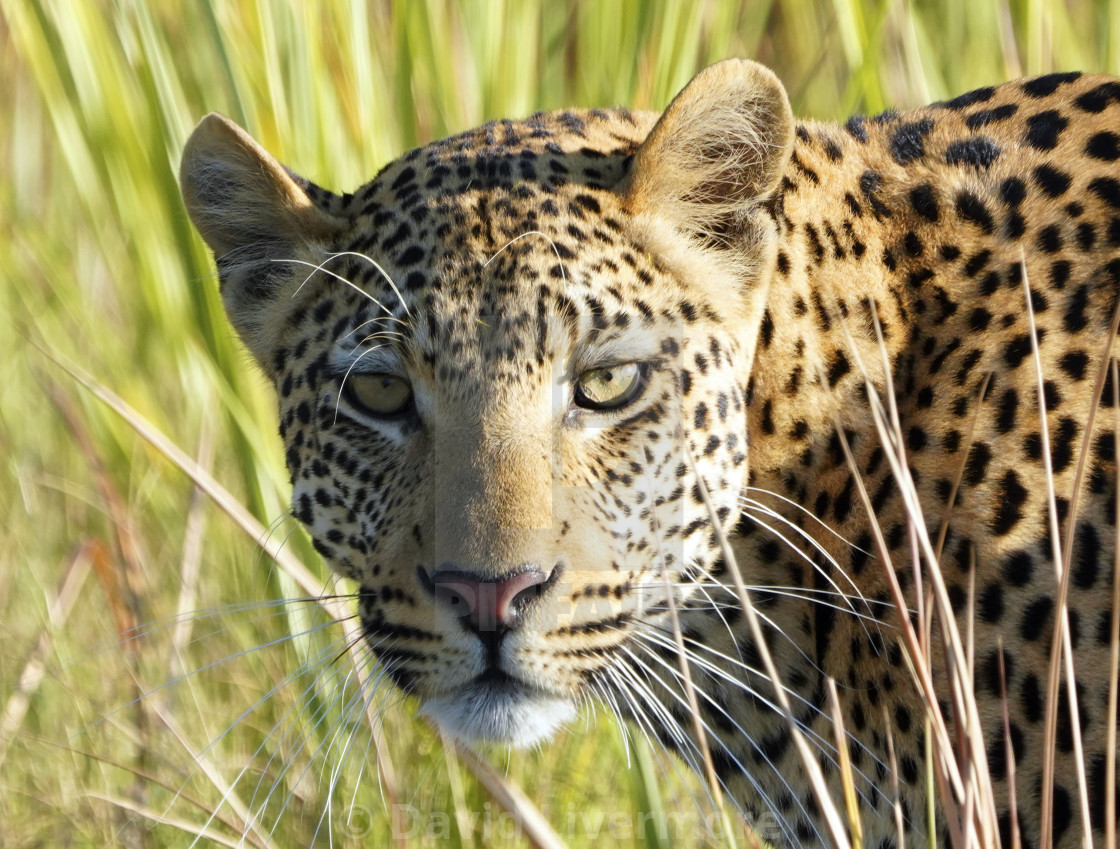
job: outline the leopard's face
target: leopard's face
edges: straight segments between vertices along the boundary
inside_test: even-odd
[[[571,713],[573,702],[627,650],[634,631],[667,631],[667,591],[682,605],[713,566],[719,545],[693,466],[700,472],[722,529],[728,531],[746,475],[744,348],[726,306],[699,295],[630,234],[616,183],[625,171],[625,154],[597,164],[604,185],[578,183],[547,193],[501,182],[485,187],[419,188],[412,208],[428,210],[410,236],[390,246],[396,227],[372,224],[377,215],[404,216],[395,207],[406,169],[418,188],[432,179],[414,165],[389,169],[362,198],[380,211],[354,219],[349,237],[288,305],[295,324],[290,355],[275,362],[295,512],[331,564],[358,583],[364,635],[394,681],[421,699],[441,723],[465,737],[534,742]],[[510,208],[510,225],[491,232],[476,225],[482,208]]]
[[[460,737],[531,744],[551,732],[587,694],[616,692],[634,655],[664,649],[670,611],[700,597],[719,561],[719,537],[734,525],[747,476],[746,395],[751,362],[776,253],[775,223],[757,208],[778,182],[788,153],[793,124],[781,85],[758,65],[719,66],[663,118],[620,111],[565,112],[492,125],[412,152],[355,193],[338,197],[294,177],[237,128],[215,115],[199,125],[184,155],[183,186],[191,216],[216,253],[230,319],[277,387],[287,460],[293,483],[293,510],[332,567],[358,584],[358,609],[366,641],[395,682],[418,697],[442,726]],[[732,105],[723,121],[706,121],[713,83],[754,89],[752,98],[715,98]]]

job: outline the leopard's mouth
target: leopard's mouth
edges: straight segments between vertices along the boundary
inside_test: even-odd
[[[522,748],[533,746],[549,738],[557,729],[575,717],[575,706],[570,699],[543,691],[517,679],[500,669],[490,668],[466,683],[443,695],[426,700],[420,712],[435,721],[440,728],[454,737],[469,743],[495,742]]]

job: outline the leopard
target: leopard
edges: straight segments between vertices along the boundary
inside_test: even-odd
[[[937,789],[930,764],[988,777],[990,823],[977,845],[1063,846],[1101,839],[1117,809],[1107,782],[1116,672],[1117,390],[1112,363],[1120,279],[1120,80],[1067,71],[982,88],[911,111],[854,116],[843,124],[796,119],[777,75],[755,61],[730,59],[699,72],[660,113],[614,108],[557,111],[491,123],[405,153],[352,194],[329,191],[287,169],[237,125],[216,113],[203,118],[184,147],[179,181],[188,216],[215,256],[223,304],[233,328],[275,389],[294,514],[334,572],[352,582],[363,642],[390,681],[450,736],[466,742],[539,746],[589,703],[599,703],[709,777],[749,821],[776,817],[772,846],[840,845],[837,821],[858,817],[865,847],[964,845],[946,798],[966,809],[958,782]],[[960,747],[936,749],[937,729]]]

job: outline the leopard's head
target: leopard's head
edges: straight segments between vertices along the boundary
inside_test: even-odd
[[[276,388],[296,515],[332,567],[355,582],[364,636],[393,681],[422,700],[427,711],[458,737],[531,744],[552,732],[584,696],[620,685],[640,639],[655,647],[664,637],[670,604],[686,605],[721,558],[716,526],[731,531],[747,476],[746,388],[775,256],[775,227],[764,207],[785,170],[793,121],[784,91],[770,72],[753,63],[733,61],[711,67],[693,80],[661,116],[620,111],[561,112],[490,125],[410,152],[353,194],[335,195],[294,176],[230,121],[212,114],[197,127],[183,156],[182,188],[191,218],[216,255],[224,302],[234,327]]]

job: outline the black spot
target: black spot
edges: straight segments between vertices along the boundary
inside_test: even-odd
[[[1038,640],[1049,623],[1049,619],[1054,603],[1052,598],[1048,596],[1040,596],[1030,603],[1025,610],[1021,621],[1020,632],[1023,639],[1033,642]]]
[[[1056,224],[1051,224],[1039,231],[1037,242],[1037,247],[1042,251],[1046,253],[1055,253],[1061,249],[1063,244],[1060,226]]]
[[[592,213],[597,214],[601,213],[601,208],[597,199],[590,195],[586,194],[579,194],[574,198],[575,203]]]
[[[1010,289],[1019,289],[1022,283],[1025,275],[1025,269],[1021,263],[1017,262],[1008,265],[1004,271],[1005,283],[1006,287]]]
[[[985,204],[973,193],[966,191],[961,191],[956,197],[956,211],[960,218],[977,226],[986,234],[992,233],[994,229],[994,224],[991,216]]]
[[[1064,834],[1068,829],[1073,819],[1072,805],[1069,792],[1062,785],[1056,784],[1053,787],[1053,803],[1052,807],[1053,825],[1053,838],[1056,844],[1060,843]]]
[[[968,319],[969,325],[972,330],[978,332],[986,330],[992,317],[989,311],[982,307],[978,307],[970,312]]]
[[[700,402],[697,406],[694,415],[694,424],[697,429],[703,429],[707,427],[708,423],[708,411],[707,406],[704,402]]]
[[[927,438],[925,431],[921,428],[916,426],[909,429],[907,436],[907,445],[910,451],[915,452],[921,451],[926,446]]]
[[[1072,578],[1075,584],[1084,589],[1091,589],[1096,581],[1102,556],[1100,538],[1098,532],[1093,524],[1085,521],[1078,523],[1073,551]]]
[[[890,140],[892,156],[900,165],[906,165],[918,159],[924,155],[924,138],[932,129],[934,125],[932,120],[926,118],[918,121],[904,123],[895,128]]]
[[[830,386],[834,387],[840,379],[850,371],[850,364],[845,354],[841,351],[837,350],[834,355],[833,359],[828,371],[828,381]]]
[[[1081,223],[1077,226],[1076,233],[1076,240],[1081,251],[1089,251],[1095,243],[1096,239],[1096,231],[1093,225],[1086,221]]]
[[[1034,170],[1034,182],[1047,196],[1054,198],[1058,197],[1068,190],[1071,183],[1071,177],[1066,173],[1049,165],[1041,165]]]
[[[1021,237],[1025,231],[1026,227],[1026,223],[1023,215],[1017,211],[1009,213],[1005,223],[1005,232],[1008,239],[1017,239]]]
[[[1021,764],[1025,748],[1025,742],[1022,732],[1013,721],[1008,726],[1008,733],[1007,738],[1002,734],[993,735],[987,751],[987,757],[989,769],[992,778],[1003,781],[1007,776],[1007,740],[1010,740],[1011,756],[1015,764]],[[1029,839],[1026,834],[1022,836],[1022,847],[1027,848]]]
[[[1003,594],[1002,587],[997,581],[986,586],[980,594],[978,601],[978,614],[983,621],[990,623],[998,623],[1004,611]]]
[[[1012,116],[1017,112],[1018,108],[1017,104],[1006,104],[991,109],[979,110],[973,113],[966,118],[966,125],[971,129],[977,129],[1006,119]]]
[[[1002,572],[1007,581],[1014,586],[1025,586],[1032,580],[1034,568],[1034,562],[1030,554],[1025,551],[1018,551],[1008,556],[1003,565]]]
[[[773,339],[774,325],[772,317],[769,308],[764,313],[760,328],[760,341],[763,348],[769,348]]]
[[[966,382],[971,370],[982,357],[982,352],[978,349],[973,349],[965,355],[955,376],[955,379],[958,386],[963,386]]]
[[[1000,186],[1000,196],[1002,201],[1008,206],[1014,208],[1018,207],[1026,197],[1026,188],[1024,183],[1019,177],[1010,177],[1003,181]]]
[[[970,486],[976,486],[984,480],[991,457],[991,450],[986,443],[975,443],[970,448],[964,471],[964,479]]]
[[[1059,366],[1068,376],[1074,380],[1079,381],[1084,379],[1088,362],[1088,355],[1082,351],[1072,351],[1063,355],[1059,361]]]
[[[1074,442],[1080,425],[1072,418],[1064,416],[1059,422],[1057,431],[1053,438],[1053,446],[1051,452],[1052,469],[1055,474],[1062,472],[1072,462]],[[1061,400],[1055,383],[1048,380],[1044,385],[1045,406],[1048,411],[1056,408]]]
[[[1087,310],[1089,297],[1089,284],[1083,284],[1074,291],[1067,304],[1066,310],[1063,316],[1063,326],[1067,333],[1076,333],[1084,329],[1088,322]]]
[[[871,170],[863,171],[863,173],[860,178],[860,189],[871,204],[873,210],[878,216],[885,217],[890,217],[891,214],[889,209],[876,195],[883,179],[879,173]]]
[[[956,430],[949,430],[943,439],[943,448],[946,453],[954,454],[959,450],[961,438],[960,432]]]
[[[761,430],[768,435],[772,435],[775,431],[775,427],[773,422],[772,401],[767,398],[762,407],[762,418],[760,424]]]
[[[397,264],[403,266],[415,265],[420,263],[423,259],[425,255],[424,249],[418,245],[412,245],[405,250],[397,259]]]
[[[1000,481],[996,495],[994,513],[991,524],[993,533],[999,536],[1005,535],[1014,529],[1023,516],[1022,508],[1028,497],[1028,492],[1022,485],[1017,474],[1014,470],[1008,470]]]
[[[866,117],[856,115],[849,118],[845,125],[846,131],[860,143],[867,143],[868,139],[868,135],[866,129]]]
[[[1120,137],[1111,132],[1099,132],[1092,136],[1086,144],[1085,151],[1089,156],[1101,160],[1111,162],[1120,158]]]
[[[1024,333],[1013,338],[1006,346],[1004,352],[1004,359],[1010,369],[1017,368],[1027,356],[1031,354],[1032,350],[1031,339],[1030,335]]]
[[[969,165],[979,168],[988,168],[998,157],[1001,151],[992,139],[985,136],[975,136],[964,140],[951,143],[946,150],[946,162],[950,165]]]
[[[935,272],[927,268],[911,271],[907,276],[907,283],[911,288],[918,289],[927,281],[935,276]],[[918,301],[914,307],[919,313],[925,309],[923,301]],[[920,242],[917,247],[920,249]]]
[[[924,249],[921,241],[917,235],[912,231],[908,231],[904,239],[904,249],[909,256],[915,258],[921,256]]]
[[[1058,72],[1038,77],[1023,83],[1022,88],[1025,94],[1033,98],[1039,98],[1051,95],[1061,85],[1075,81],[1081,77],[1081,72]]]
[[[1099,830],[1105,830],[1107,802],[1107,761],[1106,754],[1102,753],[1094,756],[1087,768],[1089,773],[1088,781],[1090,818],[1092,826]],[[1120,782],[1116,782],[1115,791],[1115,811],[1120,811]]]
[[[790,271],[790,262],[787,254],[783,251],[779,251],[777,258],[777,270],[780,275],[787,276]]]
[[[1014,428],[1015,424],[1018,402],[1018,396],[1015,388],[1009,388],[1001,394],[996,406],[996,428],[999,433],[1004,434],[1008,433]]]
[[[1112,463],[1115,459],[1115,434],[1110,431],[1105,431],[1098,436],[1093,450],[1098,460],[1108,463]]]
[[[910,198],[911,204],[917,214],[932,222],[937,222],[939,218],[939,209],[934,191],[931,185],[924,184],[914,188],[910,192]]]
[[[1108,106],[1110,101],[1120,99],[1120,85],[1113,82],[1101,84],[1101,85],[1077,97],[1074,102],[1083,111],[1094,114],[1101,112]]]
[[[941,104],[945,108],[956,110],[962,109],[976,104],[986,102],[994,96],[995,92],[995,87],[990,86],[981,88],[960,95]]]
[[[410,166],[403,169],[391,185],[392,190],[398,190],[415,180],[416,172],[414,168]]]
[[[1020,689],[1025,718],[1032,723],[1037,723],[1043,718],[1044,706],[1039,679],[1033,673],[1025,676]]]
[[[1070,275],[1071,267],[1069,260],[1058,260],[1051,265],[1050,283],[1055,290],[1060,290],[1064,289]]]
[[[1033,461],[1040,461],[1042,456],[1042,444],[1039,432],[1033,432],[1024,437],[1024,451],[1029,458]]]
[[[1103,201],[1113,208],[1120,208],[1120,182],[1113,178],[1102,178],[1093,179],[1088,186],[1089,190],[1096,195]]]
[[[991,251],[987,249],[978,252],[967,260],[963,270],[968,277],[975,277],[978,273],[984,269],[991,257]]]
[[[1027,129],[1025,140],[1027,145],[1039,150],[1051,150],[1058,145],[1058,137],[1068,124],[1068,120],[1056,110],[1049,110],[1030,116],[1027,121]]]

